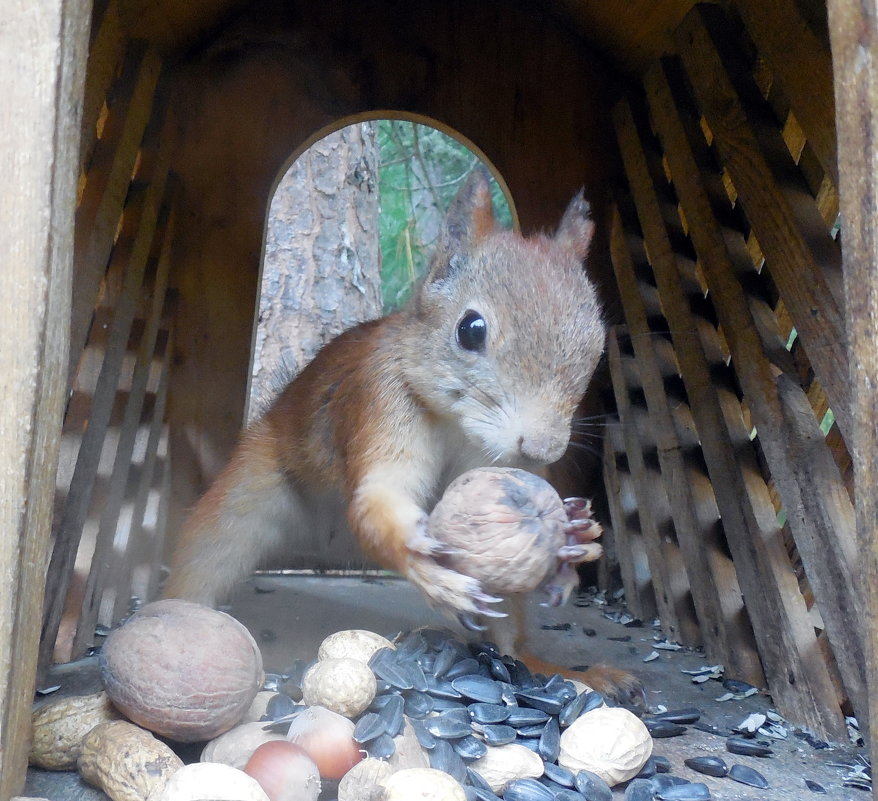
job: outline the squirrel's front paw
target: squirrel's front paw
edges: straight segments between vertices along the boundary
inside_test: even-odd
[[[420,589],[427,598],[431,605],[451,611],[460,616],[483,615],[489,617],[506,617],[505,613],[491,608],[491,604],[499,603],[504,599],[484,593],[478,580],[438,564],[433,558],[415,553],[410,555],[407,578]]]

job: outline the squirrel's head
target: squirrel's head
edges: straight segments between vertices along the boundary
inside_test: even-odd
[[[470,440],[481,445],[488,459],[499,464],[543,465],[560,459],[568,445],[573,416],[601,356],[605,339],[605,327],[594,288],[583,269],[594,227],[581,191],[570,203],[555,234],[527,237],[496,227],[487,176],[483,170],[474,171],[453,203],[428,275],[415,298],[412,313],[418,319],[422,364],[415,372],[413,388],[433,410],[456,419]]]

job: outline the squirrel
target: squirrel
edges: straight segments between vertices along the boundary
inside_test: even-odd
[[[527,238],[496,226],[486,170],[473,170],[452,204],[425,280],[405,309],[351,328],[326,344],[241,438],[225,468],[196,505],[179,533],[163,595],[215,605],[268,554],[280,550],[287,540],[327,535],[341,508],[362,551],[370,559],[410,580],[433,606],[456,612],[465,622],[480,614],[492,619],[492,635],[508,652],[521,654],[522,604],[514,603],[511,632],[494,606],[501,599],[485,594],[476,580],[442,565],[442,546],[427,535],[427,515],[450,481],[473,466],[515,466],[536,472],[561,458],[568,446],[574,414],[604,350],[605,326],[596,292],[583,267],[594,229],[582,190],[571,200],[553,237],[541,233]],[[613,668],[597,667],[580,677],[615,696],[637,694],[636,678]]]

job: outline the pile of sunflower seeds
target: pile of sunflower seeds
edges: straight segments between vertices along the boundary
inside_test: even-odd
[[[544,761],[543,776],[513,780],[503,791],[502,801],[612,801],[613,792],[603,779],[590,771],[573,772],[558,765],[560,732],[581,715],[611,701],[592,690],[578,692],[575,685],[559,675],[547,676],[532,673],[522,661],[501,654],[492,642],[465,644],[444,631],[421,629],[401,637],[396,649],[384,648],[375,653],[369,663],[379,687],[372,705],[356,721],[354,738],[372,758],[388,759],[395,751],[394,739],[409,722],[432,767],[446,772],[460,782],[469,801],[501,801],[488,784],[470,765],[485,754],[490,746],[516,743],[532,750]],[[669,774],[670,762],[653,754],[636,777],[625,785],[625,801],[710,801],[708,786]],[[760,789],[769,785],[759,772],[740,764],[729,767],[717,757],[698,757],[685,763],[692,769],[711,776],[723,776]],[[686,724],[698,723],[699,713],[695,708],[643,717],[654,740],[686,733]],[[742,736],[728,737],[728,752],[764,757],[772,754],[768,744]],[[286,703],[276,703],[268,710],[280,731],[301,708],[288,698]]]

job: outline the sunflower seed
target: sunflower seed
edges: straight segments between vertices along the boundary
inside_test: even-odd
[[[692,724],[698,721],[701,716],[701,711],[693,707],[677,710],[671,710],[654,715],[654,719],[680,724]]]
[[[363,744],[370,741],[382,734],[386,734],[384,720],[377,713],[371,712],[365,712],[356,725],[352,736],[355,742]]]
[[[511,683],[512,679],[507,665],[500,659],[493,657],[489,659],[489,668],[492,677],[503,682]]]
[[[437,679],[444,677],[447,672],[451,667],[459,658],[459,652],[457,648],[451,640],[446,640],[437,654],[433,666],[433,674]]]
[[[498,704],[502,699],[502,690],[496,681],[479,675],[465,675],[453,679],[450,684],[454,690],[466,697],[478,702]]]
[[[643,779],[633,779],[626,788],[624,796],[625,801],[653,801],[654,796],[653,787],[649,780]]]
[[[562,789],[554,793],[554,801],[589,801],[583,795],[571,789]]]
[[[540,710],[524,707],[512,707],[507,720],[508,724],[517,728],[520,727],[545,723],[550,718],[548,714]]]
[[[538,752],[543,759],[547,762],[554,762],[558,759],[560,748],[560,730],[558,722],[556,718],[550,718],[546,723],[540,736],[538,746]]]
[[[711,776],[720,778],[726,776],[728,772],[728,767],[722,758],[715,756],[700,756],[683,760],[685,765],[696,772]]]
[[[547,761],[544,765],[544,776],[555,783],[564,787],[570,788],[574,788],[575,778],[573,772],[552,762]]]
[[[471,761],[483,757],[487,752],[487,745],[473,736],[469,735],[452,742],[452,746],[462,759]]]
[[[475,675],[480,675],[479,670],[480,666],[477,660],[470,658],[464,658],[452,665],[450,669],[445,673],[445,678],[450,681],[459,677]]]
[[[657,773],[669,773],[671,768],[670,762],[668,758],[661,755],[653,754],[649,759],[654,762]]]
[[[435,737],[442,739],[455,739],[467,736],[471,733],[471,728],[469,723],[445,715],[435,716],[424,721],[427,731]]]
[[[434,700],[426,693],[414,690],[407,693],[404,697],[404,710],[405,714],[412,718],[421,719],[425,717],[433,711],[434,707]]]
[[[436,741],[435,747],[428,752],[430,765],[432,768],[446,772],[458,781],[462,783],[466,780],[467,774],[466,765],[448,741],[440,739]]]
[[[395,752],[395,744],[393,738],[386,734],[382,734],[365,744],[365,749],[369,756],[378,759],[389,759]]]
[[[494,746],[503,745],[515,741],[517,734],[516,730],[510,726],[500,725],[486,725],[482,727],[482,733],[487,744]]]
[[[575,788],[590,801],[612,801],[612,790],[604,779],[591,771],[585,770],[581,770],[575,775],[574,782]]]
[[[644,723],[651,736],[655,739],[679,736],[686,732],[686,727],[679,724],[661,720],[643,720]]]
[[[524,702],[528,706],[545,712],[550,715],[558,715],[563,708],[564,702],[540,689],[533,688],[529,690],[519,691],[515,693],[515,697],[520,701]]]
[[[808,789],[814,793],[825,794],[827,793],[826,789],[823,786],[816,782],[808,779],[804,779],[805,784]]]
[[[429,733],[424,725],[423,721],[414,719],[409,722],[421,747],[427,750],[431,750],[436,746],[437,740],[433,735]]]
[[[705,783],[695,783],[687,782],[687,783],[670,787],[656,794],[657,798],[663,801],[708,801],[711,797],[709,789]]]
[[[427,692],[435,698],[440,698],[450,700],[460,700],[463,696],[452,686],[451,682],[432,677],[428,677],[427,682]]]
[[[690,784],[689,780],[674,775],[666,774],[657,774],[649,779],[656,793],[665,791],[673,787]]]
[[[726,747],[729,752],[739,755],[743,755],[759,757],[767,757],[773,753],[767,742],[756,740],[751,740],[741,737],[729,737],[726,741]]]
[[[554,793],[549,789],[533,778],[516,779],[508,784],[503,795],[504,801],[553,801],[554,797]]]
[[[735,781],[743,784],[761,789],[765,789],[769,788],[769,783],[762,774],[748,766],[740,764],[735,764],[731,766],[727,776]]]
[[[469,705],[468,710],[473,721],[483,724],[494,724],[503,722],[510,716],[510,708],[496,704],[490,704],[481,702],[477,702]]]
[[[290,696],[283,693],[278,693],[270,698],[266,707],[266,715],[272,720],[276,720],[292,713],[296,705]]]
[[[585,690],[567,703],[559,714],[559,722],[562,727],[566,727],[583,714],[600,706],[604,703],[604,699],[598,692],[591,690]]]

